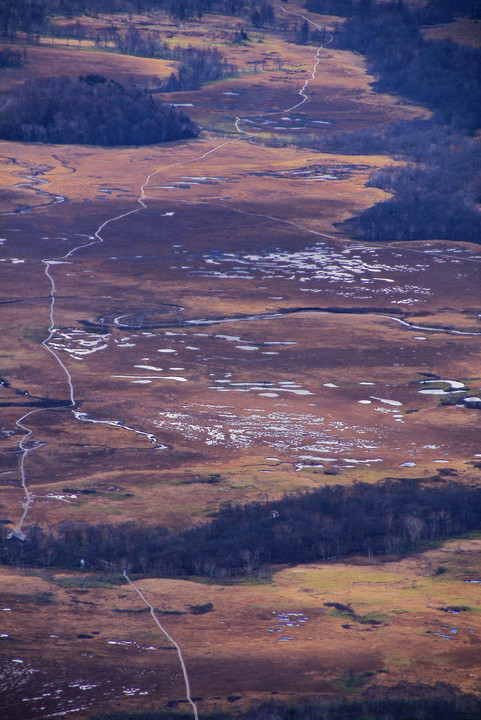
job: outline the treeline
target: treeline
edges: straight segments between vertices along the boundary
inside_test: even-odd
[[[120,33],[117,27],[113,26],[97,30],[97,35],[93,38],[99,47],[102,41],[106,48],[110,42],[114,44],[113,45],[120,53],[146,57],[172,59],[173,50],[167,42],[161,40],[159,34],[141,32],[134,26],[129,27],[125,33]]]
[[[213,12],[234,15],[240,15],[246,12],[244,0],[21,0],[0,0],[0,36],[5,36],[13,40],[20,33],[26,33],[30,38],[48,31],[53,16],[63,16],[69,18],[88,16],[95,16],[99,13],[121,13],[129,15],[161,10],[165,12],[174,20],[182,22],[192,19],[201,19],[204,14]]]
[[[252,4],[250,11],[250,21],[255,28],[262,28],[267,26],[274,27],[276,24],[276,18],[273,6],[265,0],[261,0],[261,2],[257,4]]]
[[[478,720],[481,715],[481,700],[474,693],[464,693],[449,684],[438,682],[434,686],[404,682],[391,687],[373,685],[364,692],[363,696],[355,699],[327,699],[321,698],[316,701],[285,703],[270,701],[262,703],[240,713],[236,711],[232,716],[239,720]],[[192,713],[164,710],[159,711],[115,712],[102,713],[91,718],[91,720],[191,720]],[[224,712],[204,712],[200,714],[201,720],[225,720],[229,715]],[[370,673],[363,673],[364,677]]]
[[[447,126],[441,125],[433,120],[415,119],[411,121],[402,121],[385,126],[374,128],[366,128],[349,132],[332,132],[328,131],[318,135],[301,135],[297,143],[300,147],[310,147],[323,151],[351,155],[380,154],[388,154],[406,157],[417,162],[428,162],[432,155],[436,155],[444,146],[451,147],[468,143],[471,148],[477,148],[476,140],[460,135]]]
[[[409,11],[409,15],[419,25],[428,25],[451,22],[458,16],[474,19],[481,19],[481,7],[478,0],[430,0],[424,4],[420,3],[410,3],[403,0],[392,0],[392,2],[385,0],[385,4],[396,8],[400,11]],[[375,0],[306,0],[306,9],[312,12],[347,17],[358,15],[366,16],[379,13],[380,3]]]
[[[472,132],[481,126],[481,107],[478,101],[481,94],[481,50],[456,44],[450,41],[429,41],[423,38],[421,27],[414,12],[391,5],[376,5],[375,13],[363,14],[359,11],[347,19],[336,34],[336,46],[363,53],[366,58],[369,72],[377,76],[376,88],[381,92],[395,93],[426,105],[438,114],[443,121],[456,126],[465,132]]]
[[[306,9],[310,11],[322,14],[333,15],[344,17],[348,17],[356,12],[358,8],[358,3],[354,0],[306,0]]]
[[[173,107],[153,100],[152,96],[135,89],[126,89],[118,83],[98,75],[88,75],[75,79],[64,77],[30,80],[0,95],[0,139],[21,141],[103,145],[107,146],[151,144],[197,136],[199,132],[198,126]]]
[[[371,175],[367,184],[394,194],[393,198],[367,209],[360,215],[337,225],[339,229],[359,239],[378,241],[394,241],[424,239],[444,239],[481,243],[481,215],[478,204],[481,200],[481,147],[478,139],[469,137],[433,120],[416,120],[409,122],[403,122],[378,130],[365,129],[348,133],[329,133],[297,139],[297,143],[323,151],[350,155],[389,154],[414,161],[416,165],[411,164],[386,167]]]
[[[49,7],[47,0],[22,0],[22,3],[17,0],[1,0],[0,5],[0,36],[14,40],[19,32],[23,32],[30,36],[40,32],[46,26]]]
[[[312,27],[306,20],[300,21],[296,20],[289,34],[292,42],[299,45],[304,45],[309,44],[318,46],[323,45],[332,37],[330,32],[324,27],[316,29],[312,29]]]
[[[112,42],[118,51],[124,54],[160,58],[174,61],[178,67],[163,84],[159,82],[159,90],[166,92],[199,89],[204,83],[227,77],[237,76],[238,72],[237,66],[227,61],[218,48],[202,48],[190,46],[186,47],[178,45],[173,47],[152,33],[140,33],[136,27],[129,28],[124,34],[120,34],[115,27],[104,29],[103,37],[105,45]]]
[[[394,194],[393,198],[369,208],[359,216],[338,225],[343,231],[360,239],[379,241],[389,240],[444,239],[481,243],[481,215],[477,205],[481,199],[480,169],[481,165],[481,147],[478,139],[461,135],[449,128],[432,121],[416,121],[401,123],[382,130],[363,130],[350,133],[326,134],[308,143],[320,150],[348,154],[388,153],[409,158],[417,164],[389,166],[372,174],[367,184]]]
[[[338,226],[355,237],[376,241],[394,240],[399,241],[442,238],[477,243],[481,243],[481,214],[474,203],[475,196],[479,200],[479,189],[472,184],[473,175],[469,178],[464,178],[463,166],[457,161],[454,168],[436,162],[428,166],[410,165],[403,167],[387,167],[371,175],[367,185],[395,194],[393,198],[366,210],[359,217],[348,220]],[[466,167],[471,169],[476,162],[474,178],[478,172],[481,154],[478,147],[477,152],[467,158]],[[448,150],[445,154],[447,163],[451,158]],[[463,187],[467,187],[468,192],[463,192]]]
[[[368,184],[394,194],[393,198],[369,208],[358,216],[337,226],[358,240],[395,241],[423,239],[445,239],[481,243],[481,214],[478,207],[481,197],[481,163],[479,139],[470,137],[481,125],[481,50],[457,45],[449,41],[427,41],[422,34],[423,25],[450,21],[459,14],[475,18],[480,14],[479,3],[463,0],[429,2],[424,6],[413,6],[403,2],[375,5],[368,0],[357,2],[350,0],[308,0],[308,8],[326,12],[326,8],[348,16],[343,25],[338,27],[335,37],[337,46],[365,54],[369,71],[378,77],[374,87],[381,92],[395,93],[427,106],[435,113],[433,121],[418,121],[403,123],[376,131],[367,130],[346,134],[325,134],[316,138],[306,138],[304,142],[324,151],[355,153],[390,153],[415,161],[417,165],[387,168],[371,176]]]
[[[0,561],[5,564],[20,566],[55,566],[78,569],[81,563],[86,569],[104,571],[107,565],[115,572],[125,568],[134,573],[174,577],[202,575],[210,577],[239,577],[266,573],[271,565],[301,563],[335,559],[361,553],[370,556],[377,553],[392,554],[406,553],[426,543],[481,529],[481,489],[449,482],[440,482],[431,487],[414,480],[386,481],[376,484],[359,483],[353,486],[327,486],[314,491],[288,495],[279,501],[226,507],[208,524],[182,532],[171,531],[164,527],[127,524],[116,526],[66,522],[48,532],[37,526],[27,529],[27,541],[8,539],[4,527],[0,551]]]

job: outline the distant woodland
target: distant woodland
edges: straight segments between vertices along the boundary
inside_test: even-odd
[[[7,565],[44,567],[55,566],[76,569],[82,564],[86,569],[104,572],[107,566],[114,572],[125,569],[133,573],[167,577],[202,576],[221,578],[266,575],[272,565],[334,560],[356,554],[402,554],[443,539],[481,529],[481,489],[442,480],[440,476],[433,480],[433,487],[414,480],[386,481],[376,484],[359,483],[352,486],[324,486],[314,491],[288,495],[277,501],[225,507],[219,511],[210,523],[182,532],[174,532],[164,527],[127,524],[117,526],[67,522],[47,531],[37,526],[27,528],[27,540],[8,539],[5,524],[1,528],[0,562]]]
[[[379,188],[393,195],[391,199],[369,208],[359,216],[348,220],[338,226],[347,233],[363,239],[378,241],[388,240],[447,239],[481,243],[481,215],[477,205],[481,198],[481,145],[478,139],[463,135],[433,121],[414,121],[396,125],[382,131],[362,131],[340,136],[327,136],[318,144],[325,149],[329,146],[332,151],[363,154],[371,152],[390,153],[412,161],[403,166],[389,166],[372,174],[366,185]]]
[[[161,10],[169,14],[172,19],[183,21],[190,19],[201,19],[206,12],[220,12],[236,15],[243,13],[245,9],[244,0],[21,0],[3,0],[0,4],[0,35],[14,39],[18,33],[25,32],[32,37],[48,31],[51,19],[55,15],[70,18],[77,18],[85,15],[94,17],[98,14],[124,13],[131,14]],[[260,6],[267,4],[261,0]]]
[[[369,184],[393,194],[393,198],[378,204],[338,227],[356,238],[379,241],[430,239],[462,240],[481,243],[481,216],[478,205],[481,200],[481,151],[479,138],[472,139],[481,124],[481,51],[447,41],[430,41],[423,39],[422,28],[427,25],[450,22],[457,16],[481,18],[481,5],[475,0],[439,0],[417,7],[400,2],[378,5],[366,0],[307,0],[306,8],[319,12],[329,12],[346,16],[346,21],[337,28],[334,41],[337,47],[364,53],[369,71],[376,77],[375,90],[401,95],[415,103],[426,105],[435,114],[432,121],[406,123],[380,130],[355,132],[344,136],[331,134],[305,139],[306,143],[319,149],[350,153],[386,152],[416,161],[416,165],[388,168],[370,178]]]
[[[36,142],[84,144],[112,146],[151,144],[198,136],[199,127],[171,105],[156,102],[149,94],[133,89],[126,89],[118,83],[98,75],[86,75],[75,79],[66,77],[38,79],[28,81],[0,95],[0,139]]]
[[[316,701],[282,703],[274,701],[265,702],[239,714],[235,714],[236,720],[478,720],[481,715],[481,701],[475,694],[462,692],[447,684],[439,682],[433,686],[404,682],[392,687],[373,685],[365,690],[362,696],[352,699],[329,699],[321,697]],[[97,715],[90,720],[191,720],[193,713],[182,713],[177,709],[171,711],[111,712]],[[372,679],[374,673],[362,672],[355,674],[348,674],[344,680],[344,691],[357,690]],[[202,720],[225,720],[227,714],[216,712],[202,712]]]
[[[422,29],[426,24],[451,21],[456,13],[457,0],[449,4],[449,11],[441,12],[437,2],[429,4],[424,12],[406,9],[402,3],[378,5],[369,12],[362,7],[371,4],[361,2],[358,10],[339,27],[335,36],[335,45],[359,52],[365,55],[369,72],[377,77],[376,87],[379,91],[398,94],[425,105],[436,113],[442,121],[466,132],[472,132],[481,126],[481,110],[479,101],[481,85],[481,50],[456,44],[450,41],[430,41],[423,38]],[[432,14],[436,11],[434,21]]]

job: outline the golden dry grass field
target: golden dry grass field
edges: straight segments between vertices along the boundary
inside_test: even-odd
[[[441,470],[459,482],[480,484],[479,410],[439,402],[452,389],[481,392],[480,251],[475,244],[438,241],[368,245],[345,238],[335,225],[387,196],[365,185],[371,172],[397,161],[387,156],[345,156],[296,148],[289,140],[298,132],[346,131],[429,115],[425,109],[373,91],[361,56],[325,47],[302,106],[299,92],[313,71],[317,47],[295,45],[275,31],[257,33],[243,46],[229,42],[240,20],[216,15],[179,26],[160,16],[138,17],[175,45],[217,46],[241,73],[194,91],[168,94],[166,100],[182,107],[203,129],[198,139],[146,147],[110,148],[1,142],[0,330],[1,334],[0,404],[1,512],[7,529],[51,528],[63,522],[162,524],[181,529],[203,523],[224,504],[279,497],[288,491],[387,478],[433,478]],[[332,697],[373,684],[447,681],[468,692],[480,690],[480,539],[456,540],[403,560],[360,559],[280,569],[265,583],[220,584],[145,578],[137,582],[182,648],[200,710],[229,712],[266,698]],[[91,573],[3,568],[0,572],[0,715],[11,720],[33,720],[61,715],[87,719],[99,710],[187,708],[178,657],[131,588],[115,574],[100,580]],[[148,85],[171,74],[172,63],[100,51],[89,45],[46,38],[27,48],[28,63],[2,72],[0,91],[29,78],[97,72],[121,82]],[[306,13],[297,0],[282,6],[330,28],[335,19]],[[327,601],[352,606],[355,616],[335,612]],[[213,612],[195,616],[189,606],[213,603]],[[456,614],[440,608],[467,607]]]

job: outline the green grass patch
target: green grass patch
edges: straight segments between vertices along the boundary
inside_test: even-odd
[[[36,344],[40,344],[48,338],[50,329],[48,325],[40,326],[30,327],[24,328],[23,336],[25,340],[32,342]]]
[[[348,694],[356,692],[362,688],[377,675],[375,671],[367,671],[359,673],[355,673],[351,671],[331,680],[332,684],[334,685],[342,691]]]
[[[355,621],[362,624],[369,624],[374,625],[386,623],[388,619],[388,615],[385,613],[377,611],[373,611],[363,616],[359,616],[355,618]]]
[[[203,484],[218,484],[225,479],[218,473],[202,476],[195,476],[186,478],[178,481],[173,484],[180,485]]]
[[[455,406],[464,402],[464,398],[468,396],[469,392],[465,391],[460,391],[458,392],[452,392],[448,393],[444,396],[439,396],[439,406]]]
[[[253,576],[249,578],[214,578],[199,576],[190,576],[180,579],[204,585],[223,586],[246,586],[273,585],[273,581],[270,575],[268,574],[262,577]]]
[[[56,604],[53,593],[48,591],[39,591],[31,596],[30,600],[33,603],[40,606],[44,606]]]
[[[378,625],[386,623],[388,618],[388,615],[382,612],[376,611],[371,612],[365,615],[360,615],[354,611],[350,604],[344,605],[346,604],[335,602],[326,602],[323,606],[331,608],[330,613],[329,614],[335,617],[339,617],[348,619],[353,622],[368,625]]]
[[[108,516],[112,515],[117,516],[123,515],[125,512],[125,508],[115,507],[111,507],[104,505],[98,505],[96,506],[87,504],[86,502],[78,501],[71,503],[70,508],[79,510],[86,515],[90,515],[97,517],[99,514]]]
[[[97,589],[110,589],[114,586],[125,585],[125,580],[122,575],[114,574],[116,575],[106,576],[92,577],[84,575],[54,578],[53,581],[56,585],[65,589],[71,589],[78,588],[82,589],[86,588]]]

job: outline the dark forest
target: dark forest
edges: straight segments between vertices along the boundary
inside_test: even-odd
[[[406,123],[381,130],[361,131],[342,137],[333,134],[311,139],[310,144],[320,149],[350,152],[386,152],[417,161],[415,166],[389,168],[371,177],[369,184],[394,194],[393,198],[378,204],[338,226],[350,235],[364,240],[385,241],[428,239],[443,239],[481,242],[480,183],[480,142],[471,138],[481,125],[481,51],[448,41],[428,41],[423,36],[423,27],[452,21],[459,14],[477,19],[480,13],[480,5],[470,0],[429,3],[424,7],[409,7],[402,2],[374,6],[368,0],[358,3],[347,0],[308,0],[306,7],[312,11],[333,13],[346,16],[346,21],[337,27],[334,42],[337,47],[356,51],[365,55],[368,71],[377,78],[374,87],[377,91],[396,94],[429,108],[434,113],[431,121]]]
[[[151,144],[198,136],[199,128],[182,113],[170,105],[156,101],[149,95],[135,89],[126,89],[114,81],[110,81],[99,75],[87,75],[74,79],[65,77],[31,80],[3,95],[0,100],[0,138],[5,140],[102,145],[110,146]]]
[[[81,559],[86,569],[98,571],[110,567],[114,573],[126,569],[133,573],[175,577],[198,576],[229,578],[266,574],[272,565],[334,560],[356,554],[371,556],[375,554],[397,555],[414,551],[430,543],[481,529],[481,489],[442,480],[442,476],[435,476],[432,486],[413,480],[387,480],[377,484],[358,483],[353,486],[326,486],[314,491],[287,495],[279,501],[225,507],[207,524],[180,533],[161,526],[148,526],[129,523],[116,526],[68,522],[46,531],[38,526],[28,527],[26,542],[7,538],[7,530],[3,525],[0,561],[4,564],[23,566],[79,568]]]
[[[365,690],[362,697],[354,699],[345,698],[333,700],[321,698],[316,702],[308,701],[285,704],[273,701],[263,703],[234,716],[239,720],[477,720],[481,712],[481,701],[474,694],[464,693],[445,683],[437,683],[433,686],[405,682],[393,687],[387,687],[373,685]],[[110,713],[97,715],[91,720],[190,720],[191,714],[183,713],[178,710],[132,713]],[[202,720],[225,720],[226,714],[215,713],[202,713]],[[363,673],[354,677],[358,683],[368,682],[371,673]]]

